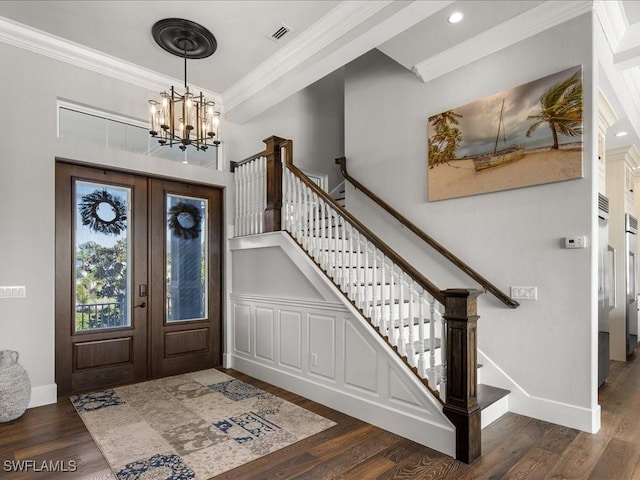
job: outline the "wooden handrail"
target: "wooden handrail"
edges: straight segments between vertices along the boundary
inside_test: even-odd
[[[258,158],[264,157],[269,153],[265,150],[239,161],[231,161],[230,164],[230,172],[234,172],[236,168],[246,163],[248,163]]]
[[[410,230],[421,239],[446,258],[457,267],[481,285],[484,289],[492,294],[508,307],[513,308],[517,308],[520,304],[511,298],[499,289],[488,280],[423,231],[399,212],[362,184],[351,176],[349,174],[346,167],[346,158],[342,157],[335,160],[335,163],[339,165],[343,176],[357,189],[361,191],[372,200]]]
[[[445,297],[440,289],[417,270],[382,240],[337,202],[313,182],[307,178],[305,174],[293,164],[291,152],[291,142],[286,140],[279,144],[287,150],[285,163],[287,168],[295,175],[317,195],[332,206],[336,210],[348,221],[353,225],[387,257],[412,277],[414,281],[431,294],[439,303],[444,304]]]

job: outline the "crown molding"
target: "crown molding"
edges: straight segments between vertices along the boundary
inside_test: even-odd
[[[615,112],[611,106],[608,100],[600,89],[598,92],[598,107],[599,127],[605,135],[607,131],[615,122],[619,121]]]
[[[598,19],[610,48],[613,53],[617,52],[619,46],[628,27],[628,24],[621,1],[601,0],[594,1],[594,10]]]
[[[607,162],[624,162],[636,173],[640,167],[640,153],[635,145],[628,145],[626,146],[606,150],[605,157]]]
[[[348,0],[340,3],[312,25],[284,46],[273,55],[221,94],[225,100],[225,108],[229,111],[257,93],[279,78],[285,75],[297,66],[340,38],[392,3],[392,0],[372,1],[360,1]]]
[[[156,92],[164,91],[171,85],[181,85],[183,81],[145,68],[76,43],[14,21],[4,17],[0,17],[0,42],[20,48],[57,60]],[[221,95],[215,92],[208,91],[195,85],[191,85],[192,89],[202,91],[205,96],[212,99],[221,112],[225,112]]]
[[[547,1],[503,23],[481,33],[412,67],[412,71],[425,83],[510,46],[555,26],[577,17],[592,10],[592,2],[584,0],[568,2]]]

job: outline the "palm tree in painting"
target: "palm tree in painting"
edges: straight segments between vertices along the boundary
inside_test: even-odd
[[[571,77],[551,87],[539,100],[541,111],[536,115],[528,116],[528,119],[536,120],[526,132],[526,136],[530,136],[537,128],[546,123],[551,130],[553,139],[552,149],[559,149],[558,134],[569,136],[580,136],[582,132],[583,92],[582,83],[577,73]]]
[[[462,137],[461,131],[457,127],[459,120],[462,116],[451,110],[430,117],[429,121],[434,130],[428,141],[428,147],[429,167],[432,168],[439,164],[445,163],[455,158],[455,152],[461,141]]]

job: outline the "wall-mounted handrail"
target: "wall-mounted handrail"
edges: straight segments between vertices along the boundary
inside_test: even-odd
[[[499,289],[488,280],[427,234],[394,208],[350,175],[347,170],[345,156],[334,160],[340,166],[341,172],[345,179],[349,181],[354,187],[362,192],[406,227],[435,250],[446,258],[453,264],[481,285],[484,289],[492,294],[508,307],[513,308],[517,308],[520,304]]]

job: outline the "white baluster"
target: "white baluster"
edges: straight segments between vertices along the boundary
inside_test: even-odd
[[[362,304],[361,293],[362,263],[361,240],[361,236],[359,231],[356,231],[356,270],[355,274],[356,284],[354,294],[354,300],[357,307],[361,308]]]
[[[309,251],[309,236],[310,238],[308,226],[309,217],[309,213],[312,203],[310,196],[310,192],[307,186],[301,181],[302,190],[301,209],[301,244],[306,251]]]
[[[317,246],[320,236],[320,210],[317,201],[315,193],[311,193],[311,188],[309,190],[311,197],[313,221],[309,227],[309,234],[312,239],[313,237],[313,241]]]
[[[347,237],[348,225],[345,220],[341,216],[342,224],[342,230],[343,232],[341,244],[342,252],[342,292],[348,294],[348,290],[349,272],[348,268],[350,264],[348,256],[348,239]]]
[[[240,167],[241,169],[240,192],[241,197],[240,202],[241,207],[240,216],[240,235],[243,236],[247,235],[246,223],[247,207],[248,209],[247,202],[246,190],[247,171],[248,165],[246,164]]]
[[[416,366],[415,355],[415,347],[414,343],[415,341],[414,324],[415,320],[414,313],[414,284],[413,279],[410,279],[409,284],[409,301],[408,338],[408,342],[406,350],[406,354],[408,358],[410,366]]]
[[[262,197],[261,168],[261,157],[255,161],[255,200],[255,209],[253,218],[254,226],[254,233],[260,233],[260,218],[262,213],[261,208]]]
[[[306,205],[304,209],[305,212],[304,217],[303,231],[306,238],[307,239],[305,248],[308,252],[312,252],[314,247],[314,233],[312,227],[313,216],[314,208],[314,203],[313,198],[310,191],[307,189],[305,190],[306,196],[305,194]]]
[[[247,192],[248,198],[247,233],[250,235],[254,234],[255,195],[255,167],[256,161],[254,160],[248,163],[248,171]]]
[[[395,300],[395,287],[396,283],[395,278],[395,266],[392,262],[390,272],[390,293],[389,304],[390,324],[389,328],[391,333],[390,337],[392,345],[397,346],[398,342],[399,328],[396,328],[397,322],[394,308]]]
[[[441,346],[440,350],[441,358],[441,371],[440,392],[440,396],[443,401],[446,401],[446,394],[447,372],[447,328],[446,321],[444,317],[441,312],[441,307],[439,303],[438,303],[436,308],[441,320]]]
[[[433,386],[437,386],[436,356],[436,329],[435,306],[435,300],[433,296],[429,294],[428,298],[429,304],[429,381]]]
[[[362,240],[362,244],[363,266],[362,283],[360,287],[360,294],[362,309],[365,315],[370,318],[369,306],[368,301],[368,278],[369,268],[368,270],[369,262],[369,244],[367,238],[363,236]]]
[[[240,207],[239,192],[240,174],[240,170],[241,166],[235,168],[234,173],[235,194],[235,198],[234,227],[234,233],[235,237],[240,236],[239,229],[239,213]]]
[[[258,233],[264,233],[264,213],[267,208],[267,157],[262,157],[260,160],[260,214],[258,217]],[[283,178],[279,179],[282,183]],[[286,208],[285,211],[286,214]]]
[[[418,329],[419,343],[418,373],[421,378],[426,378],[425,344],[425,330],[424,326],[425,320],[425,306],[424,290],[420,292],[418,297],[419,307]],[[435,387],[435,383],[430,383],[431,387]]]
[[[317,231],[314,226],[318,218],[318,214],[315,209],[314,200],[313,196],[309,188],[305,183],[304,187],[305,197],[307,200],[307,208],[305,208],[307,219],[305,226],[306,235],[307,239],[307,251],[313,252],[313,247],[315,244],[315,238]]]
[[[348,247],[350,259],[349,260],[349,266],[348,275],[349,279],[348,288],[348,295],[351,300],[355,300],[355,289],[357,284],[356,271],[356,265],[354,249],[354,231],[351,225],[349,225],[349,232]]]
[[[255,208],[254,201],[255,189],[254,180],[255,174],[256,162],[257,161],[253,160],[247,164],[247,231],[247,235],[253,235],[253,215]]]
[[[371,303],[370,316],[374,326],[379,326],[380,320],[380,313],[377,306],[378,302],[378,287],[377,283],[378,275],[378,267],[377,250],[374,244],[373,246],[372,261],[372,276]]]
[[[333,237],[335,233],[332,223],[333,221],[333,210],[329,204],[325,202],[327,213],[327,236],[326,259],[326,271],[329,276],[332,277],[334,276],[334,265],[332,253],[333,243],[334,238]]]
[[[303,220],[302,215],[303,217],[303,203],[304,185],[298,177],[296,177],[296,233],[295,237],[300,243],[302,236]]]
[[[333,275],[332,277],[336,285],[340,285],[340,275],[338,267],[338,242],[340,239],[340,229],[338,221],[338,212],[331,208],[331,210],[333,213],[333,235],[331,238],[331,249],[329,252],[330,257],[329,260],[333,266]]]
[[[399,315],[399,335],[400,339],[398,345],[399,352],[402,357],[406,354],[406,337],[405,332],[404,309],[404,271],[400,270],[399,277],[399,301],[398,305]]]
[[[320,252],[320,254],[317,260],[323,270],[326,270],[326,259],[327,237],[326,210],[326,206],[324,200],[318,196],[320,217],[320,242],[322,246]]]
[[[283,177],[284,207],[284,220],[283,222],[285,230],[290,233],[291,231],[291,220],[292,208],[291,201],[290,178],[290,172],[288,168],[283,168]]]
[[[385,255],[382,255],[380,263],[381,267],[381,277],[380,281],[381,285],[380,305],[381,325],[380,331],[383,336],[388,336],[388,324],[389,318],[387,310],[385,306],[387,299],[388,295],[385,283],[385,274],[387,270],[385,259]]]

